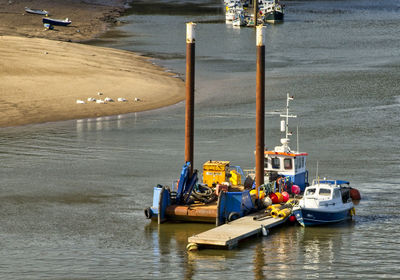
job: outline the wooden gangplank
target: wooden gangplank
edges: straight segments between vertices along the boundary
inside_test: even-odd
[[[279,218],[272,218],[271,216],[267,216],[260,219],[254,220],[253,217],[261,215],[259,213],[255,213],[243,217],[226,224],[222,225],[201,233],[192,236],[188,238],[188,243],[194,243],[198,245],[219,246],[231,248],[231,247],[236,246],[239,241],[249,237],[257,234],[261,232],[262,227],[269,229],[285,222],[288,218],[283,219]]]

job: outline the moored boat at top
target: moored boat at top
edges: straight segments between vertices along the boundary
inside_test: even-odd
[[[263,0],[265,1],[261,1],[259,8],[260,14],[262,15],[264,22],[270,23],[274,23],[281,22],[284,20],[284,10],[282,5],[276,0],[271,1],[267,1]]]
[[[226,11],[225,12],[225,18],[227,23],[229,23],[233,21],[237,15],[242,14],[244,15],[244,11],[243,6],[241,1],[237,0],[233,0],[229,2],[228,2],[225,7]]]
[[[46,17],[45,16],[42,20],[44,24],[47,24],[59,26],[67,26],[73,22],[71,21],[67,18],[64,20],[58,19],[54,19]]]
[[[246,25],[246,22],[245,15],[243,11],[238,11],[234,16],[234,17],[232,21],[232,25],[236,27],[238,27]]]
[[[338,223],[350,219],[355,214],[354,205],[351,198],[349,185],[349,181],[335,180],[314,180],[312,185],[311,185],[305,189],[303,197],[299,200],[299,204],[293,208],[293,213],[299,223],[303,226],[311,226]]]

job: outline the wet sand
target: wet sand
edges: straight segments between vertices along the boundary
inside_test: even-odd
[[[26,124],[114,115],[153,109],[177,103],[184,98],[184,82],[164,69],[153,64],[145,58],[130,52],[75,43],[64,42],[37,38],[28,38],[8,36],[0,36],[0,52],[2,57],[0,61],[0,74],[2,78],[0,85],[0,127],[22,125]],[[88,98],[105,99],[107,96],[115,101],[104,103],[88,102]],[[118,98],[125,98],[127,102],[118,102]],[[76,100],[82,100],[86,104],[78,104]],[[98,95],[99,91],[104,95]]]
[[[56,40],[69,41],[83,41],[92,39],[100,35],[110,26],[114,24],[118,24],[117,18],[124,10],[126,0],[87,0],[83,1],[77,0],[2,0],[0,3],[0,35],[6,35],[32,37],[37,37]],[[46,30],[43,25],[42,21],[43,15],[30,14],[25,12],[25,6],[34,9],[48,10],[50,18],[61,19],[69,18],[72,22],[68,27],[55,26],[54,30]]]
[[[130,52],[85,45],[71,42],[87,41],[95,38],[106,31],[109,26],[118,23],[116,19],[124,10],[126,0],[88,0],[84,1],[74,0],[22,0],[0,1],[0,33],[7,36],[0,36],[0,76],[2,77],[0,85],[0,127],[74,119],[114,115],[148,110],[174,104],[184,99],[184,84],[182,80],[154,65],[145,58]],[[44,9],[50,13],[50,17],[60,19],[69,18],[73,23],[67,27],[55,26],[54,30],[46,30],[42,23],[42,16],[25,13],[24,7],[35,9]],[[105,100],[106,96],[114,100],[105,104],[88,101],[88,97]],[[127,102],[117,102],[118,98],[125,98]],[[78,105],[77,100],[86,102]],[[98,95],[99,91],[104,95]]]

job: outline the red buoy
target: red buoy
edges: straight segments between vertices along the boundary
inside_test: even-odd
[[[291,192],[294,194],[299,194],[301,189],[300,188],[299,186],[295,185],[293,185],[291,189]]]
[[[289,216],[289,221],[291,222],[295,222],[296,221],[296,217],[294,215],[290,215],[292,216]]]
[[[289,199],[289,194],[288,193],[284,191],[283,193],[282,191],[283,202],[287,202]]]
[[[361,198],[360,192],[356,189],[355,188],[351,188],[350,191],[350,196],[352,200],[360,200]]]
[[[278,196],[274,193],[272,193],[268,196],[271,198],[273,204],[277,204],[280,203],[279,200]]]

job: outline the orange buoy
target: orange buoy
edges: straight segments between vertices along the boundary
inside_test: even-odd
[[[283,201],[283,197],[281,193],[277,192],[274,194],[276,195],[278,199],[278,203],[284,202]]]
[[[356,189],[354,188],[350,188],[350,196],[352,200],[360,200],[361,198],[360,192]]]

